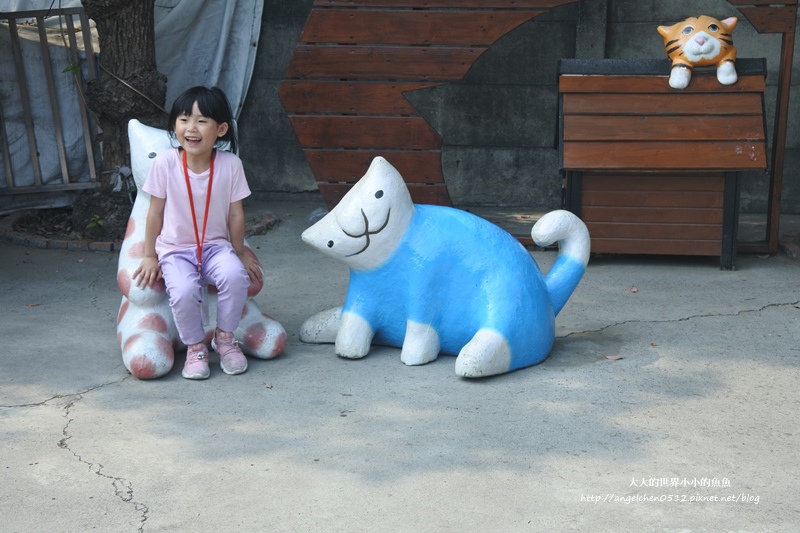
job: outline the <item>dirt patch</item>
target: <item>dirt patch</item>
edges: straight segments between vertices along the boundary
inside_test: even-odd
[[[72,241],[121,242],[124,238],[132,206],[130,200],[126,194],[103,193],[102,191],[87,191],[79,196],[72,207],[37,210],[23,215],[13,222],[13,230],[25,235],[57,240]],[[280,222],[271,212],[263,211],[248,217],[245,221],[245,236],[263,235]]]
[[[20,217],[14,224],[14,230],[24,234],[52,239],[98,241],[123,241],[132,205],[126,194],[116,194],[100,191],[87,191],[80,195],[71,208],[44,209]]]

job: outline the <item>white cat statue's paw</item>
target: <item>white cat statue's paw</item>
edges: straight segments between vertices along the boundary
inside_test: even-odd
[[[261,359],[271,359],[282,353],[285,347],[287,335],[285,330],[279,322],[262,312],[254,300],[248,299],[243,310],[243,314],[238,327],[234,333],[244,354]]]
[[[717,78],[719,82],[723,85],[731,85],[735,83],[738,79],[738,75],[735,68],[735,63],[728,61],[726,61],[719,66],[717,70]]]
[[[670,74],[669,83],[670,87],[677,89],[683,89],[687,87],[691,79],[691,70],[681,67],[677,67],[672,69]]]
[[[343,312],[341,318],[341,324],[335,342],[335,353],[340,357],[352,359],[357,359],[365,357],[369,352],[374,333],[368,322],[358,315],[350,312]]]
[[[423,365],[437,359],[440,349],[440,342],[438,333],[433,327],[409,320],[407,323],[406,333],[401,352],[401,361],[405,364],[410,366]]]
[[[329,343],[335,343],[341,322],[341,317],[342,307],[336,307],[318,313],[309,318],[302,324],[299,335],[301,342],[314,344]]]
[[[460,376],[471,378],[484,377],[508,372],[511,361],[510,349],[505,338],[495,331],[487,329],[481,329],[475,335],[461,350],[456,360],[455,373]]]

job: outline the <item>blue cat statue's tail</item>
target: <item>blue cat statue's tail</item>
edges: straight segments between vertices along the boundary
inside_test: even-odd
[[[590,252],[590,236],[584,223],[573,213],[563,210],[558,210],[546,214],[535,224],[531,231],[532,238],[539,246],[547,246],[555,242],[559,243],[559,252],[557,260],[546,276],[545,281],[556,316],[577,286],[584,273],[589,260]]]

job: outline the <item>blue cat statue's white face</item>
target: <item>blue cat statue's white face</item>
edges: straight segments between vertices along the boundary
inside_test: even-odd
[[[322,252],[343,262],[355,270],[370,270],[381,266],[393,253],[402,239],[414,212],[414,206],[404,180],[397,170],[382,157],[376,157],[367,172],[353,187],[333,210],[302,234],[303,241]]]

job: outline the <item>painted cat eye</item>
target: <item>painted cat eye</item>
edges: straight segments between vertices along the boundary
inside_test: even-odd
[[[384,194],[382,190],[380,190],[375,193],[375,198],[380,199]]]
[[[711,32],[715,32],[719,31],[719,26],[718,26],[715,24],[710,24],[708,28]]]
[[[695,29],[691,26],[686,26],[682,31],[682,32],[684,35],[688,35],[692,33],[694,30]]]

